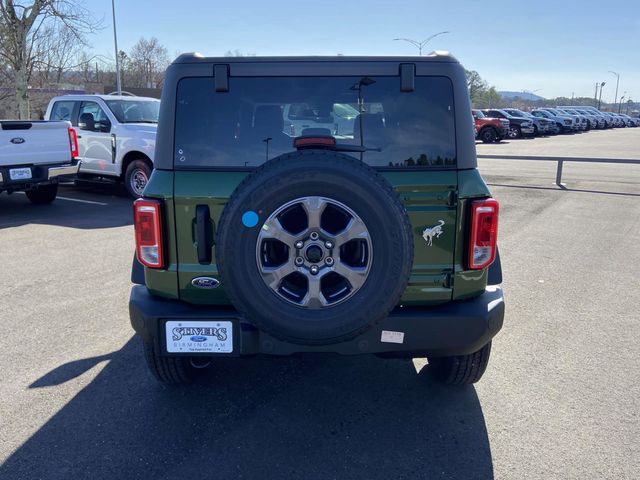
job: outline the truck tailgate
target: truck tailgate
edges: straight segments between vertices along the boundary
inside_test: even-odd
[[[66,121],[0,121],[0,166],[29,165],[60,163],[71,161],[71,154],[69,134],[68,130],[72,125]]]

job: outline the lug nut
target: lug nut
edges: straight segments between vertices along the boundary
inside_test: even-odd
[[[330,265],[329,266],[333,264],[334,262],[333,258],[331,257],[327,257],[325,260],[326,265]]]
[[[295,260],[295,264],[298,266],[299,266],[303,265],[304,261],[305,260],[301,257],[297,257]]]
[[[333,247],[333,243],[330,241],[326,241],[325,243],[325,247],[328,249],[332,249]]]
[[[299,249],[303,248],[304,244],[303,241],[299,241],[295,243],[295,247],[298,249]]]
[[[316,275],[319,271],[319,269],[317,265],[313,265],[310,267],[310,271],[312,275]]]
[[[316,232],[312,232],[310,235],[311,240],[315,240],[314,241],[318,239],[319,238],[319,234]]]

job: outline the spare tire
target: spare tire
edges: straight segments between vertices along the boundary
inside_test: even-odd
[[[406,210],[390,184],[373,169],[350,156],[324,150],[304,150],[283,155],[266,163],[247,177],[233,193],[220,218],[216,236],[216,259],[222,283],[234,306],[254,325],[278,338],[299,344],[333,344],[353,338],[383,319],[397,304],[407,285],[413,261],[413,234]]]

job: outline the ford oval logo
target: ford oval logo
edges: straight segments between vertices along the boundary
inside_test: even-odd
[[[197,277],[192,280],[191,284],[197,288],[208,289],[213,289],[217,287],[220,283],[217,279],[210,277]]]
[[[207,337],[203,336],[193,336],[189,338],[191,339],[190,340],[194,342],[205,342],[207,339]]]
[[[10,142],[14,144],[21,144],[25,143],[25,139],[20,137],[16,137],[11,139]]]

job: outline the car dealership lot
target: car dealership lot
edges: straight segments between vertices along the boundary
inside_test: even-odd
[[[496,339],[488,372],[477,386],[452,390],[418,378],[414,371],[424,363],[359,357],[254,358],[242,361],[220,360],[202,385],[173,390],[157,385],[144,368],[139,345],[129,325],[127,306],[133,238],[130,201],[117,187],[105,186],[92,191],[64,186],[52,206],[33,206],[21,195],[0,195],[0,287],[5,294],[1,315],[0,390],[0,478],[169,478],[214,476],[240,478],[637,478],[640,471],[640,376],[638,306],[640,297],[636,264],[640,264],[640,165],[565,164],[566,192],[554,186],[555,163],[481,159],[480,170],[501,205],[500,243],[507,310],[504,329]],[[478,146],[478,153],[639,158],[640,129],[617,130]]]

